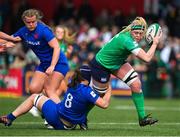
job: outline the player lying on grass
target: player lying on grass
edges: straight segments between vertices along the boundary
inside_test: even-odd
[[[111,94],[111,90],[108,90],[105,95],[101,97],[92,90],[89,86],[89,84],[90,78],[88,74],[90,71],[88,67],[84,66],[79,69],[75,71],[70,83],[68,85],[68,89],[66,93],[65,94],[64,98],[61,102],[57,104],[54,102],[49,98],[41,94],[33,94],[28,98],[11,113],[7,115],[3,116],[0,117],[0,123],[2,123],[6,126],[10,126],[15,119],[20,116],[26,113],[34,106],[36,106],[42,113],[42,114],[50,125],[54,127],[54,129],[75,129],[77,124],[81,125],[83,124],[87,124],[87,114],[89,110],[89,106],[95,105],[101,108],[106,108],[109,106]]]

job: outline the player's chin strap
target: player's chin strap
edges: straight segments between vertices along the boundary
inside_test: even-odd
[[[133,70],[135,69],[131,69],[124,77],[122,80],[129,86],[138,78],[138,73]]]
[[[34,103],[33,103],[36,108],[39,101],[43,94],[37,94],[35,98],[34,99]]]

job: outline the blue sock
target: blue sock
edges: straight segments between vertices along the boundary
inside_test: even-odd
[[[15,120],[17,118],[11,113],[7,115],[7,117],[10,121],[11,119],[11,122]]]

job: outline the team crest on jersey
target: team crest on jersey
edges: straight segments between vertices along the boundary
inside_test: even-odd
[[[93,98],[96,97],[96,93],[95,95],[94,91],[90,91],[92,92],[90,93]]]
[[[136,48],[138,45],[138,44],[135,40],[133,43]]]
[[[36,39],[40,36],[37,34],[38,33],[34,34],[34,38]]]

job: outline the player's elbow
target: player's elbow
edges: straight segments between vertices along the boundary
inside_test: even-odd
[[[105,101],[102,105],[101,107],[104,109],[107,109],[109,106],[109,102],[107,102]]]
[[[110,100],[102,99],[104,98],[99,97],[99,98],[96,102],[95,104],[99,107],[103,109],[109,108],[108,107],[110,103]]]
[[[149,63],[150,62],[152,58],[150,57],[145,57],[143,58],[144,62]]]

